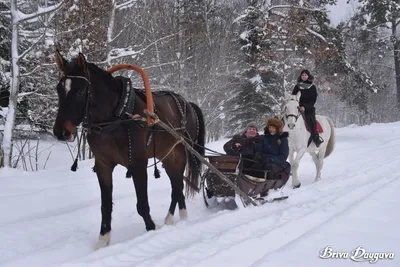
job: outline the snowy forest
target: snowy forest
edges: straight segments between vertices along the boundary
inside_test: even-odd
[[[291,92],[302,69],[309,69],[314,76],[319,95],[316,106],[317,114],[326,115],[333,119],[337,128],[353,124],[362,125],[378,122],[392,122],[400,119],[400,5],[398,0],[348,0],[349,9],[355,9],[352,16],[336,25],[331,24],[328,6],[336,4],[336,0],[80,0],[0,0],[0,158],[3,165],[5,153],[20,139],[37,139],[47,135],[52,137],[52,128],[57,110],[57,97],[56,86],[61,76],[55,64],[54,55],[57,48],[68,60],[82,52],[88,60],[106,69],[120,63],[134,64],[143,68],[149,77],[152,90],[171,90],[179,93],[202,108],[206,121],[207,141],[211,141],[240,132],[249,121],[254,121],[264,126],[267,116],[281,113],[284,92]],[[143,81],[137,73],[127,71],[121,74],[131,78],[136,88],[143,88]]]

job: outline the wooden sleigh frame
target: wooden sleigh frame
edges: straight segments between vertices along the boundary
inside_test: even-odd
[[[229,179],[233,183],[237,185],[239,189],[253,199],[259,199],[267,196],[269,191],[282,188],[287,183],[288,177],[282,179],[281,176],[284,171],[277,173],[275,177],[277,179],[266,179],[268,171],[266,170],[248,170],[243,168],[244,159],[239,156],[233,156],[223,155],[221,156],[207,156],[205,157],[211,165],[217,169]],[[225,182],[209,169],[205,171],[203,178],[203,196],[207,207],[212,206],[209,200],[214,197],[221,198],[230,198],[235,197],[235,191]],[[252,175],[255,171],[261,175],[254,176],[247,174],[248,171],[252,171]],[[242,198],[242,201],[245,206],[250,202]],[[286,199],[287,197],[281,198]]]

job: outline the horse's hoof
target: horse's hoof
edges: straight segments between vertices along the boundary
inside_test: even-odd
[[[188,218],[188,214],[186,209],[180,209],[179,212],[180,220],[182,220],[186,221]]]
[[[111,233],[109,232],[102,236],[101,234],[99,238],[99,239],[94,248],[94,250],[97,250],[101,248],[107,247],[109,245],[111,236]]]
[[[293,189],[297,189],[300,188],[301,184],[300,182],[298,185],[293,185],[293,187],[292,185]]]
[[[154,230],[156,229],[156,225],[152,219],[149,220],[151,221],[145,221],[146,226],[146,230],[149,231]]]
[[[168,225],[173,225],[174,223],[174,217],[169,211],[164,221],[165,224]]]

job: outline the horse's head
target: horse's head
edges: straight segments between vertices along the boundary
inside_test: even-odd
[[[87,64],[84,55],[80,53],[78,57],[75,58],[70,62],[63,58],[57,50],[55,56],[55,57],[58,68],[64,75],[60,80],[57,86],[58,100],[58,111],[53,130],[54,135],[60,140],[65,141],[73,141],[76,135],[76,128],[83,120],[86,115],[87,117],[87,111],[89,103],[89,91],[91,86],[87,68]]]
[[[285,96],[284,117],[285,123],[291,131],[294,128],[299,117],[301,115],[299,109],[299,97],[296,95],[292,95],[285,92]]]

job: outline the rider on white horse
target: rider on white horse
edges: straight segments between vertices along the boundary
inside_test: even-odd
[[[300,75],[297,80],[297,83],[293,90],[292,95],[296,95],[301,91],[301,95],[299,100],[300,108],[300,112],[304,112],[306,122],[310,128],[311,137],[318,148],[323,141],[320,137],[317,131],[317,126],[315,114],[315,108],[314,106],[316,102],[318,94],[317,93],[317,87],[313,84],[314,78],[307,69],[301,71]]]

